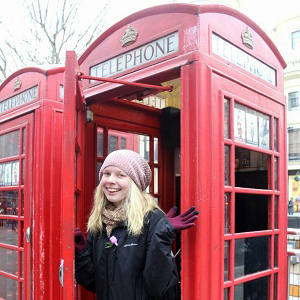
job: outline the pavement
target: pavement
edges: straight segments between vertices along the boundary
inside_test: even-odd
[[[292,216],[290,217],[295,216],[300,217],[300,212],[294,212],[294,214],[292,215],[287,214],[289,215],[287,216]]]

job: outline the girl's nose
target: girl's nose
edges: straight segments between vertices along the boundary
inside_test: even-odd
[[[111,174],[108,179],[107,181],[110,182],[115,182],[115,176],[112,174]]]

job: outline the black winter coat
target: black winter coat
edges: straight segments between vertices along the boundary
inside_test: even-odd
[[[125,226],[121,226],[114,229],[111,235],[116,237],[119,245],[106,249],[105,244],[109,241],[104,228],[102,236],[99,234],[93,235],[89,233],[87,239],[87,248],[85,252],[76,254],[75,261],[75,272],[77,283],[83,285],[87,290],[96,292],[97,296],[97,300],[146,300],[175,299],[174,291],[179,279],[175,262],[174,257],[171,251],[171,245],[175,237],[176,231],[168,221],[164,213],[159,210],[156,210],[148,215],[145,219],[143,233],[139,236],[129,236]]]

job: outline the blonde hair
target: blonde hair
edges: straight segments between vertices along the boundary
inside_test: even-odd
[[[127,227],[128,233],[132,235],[140,235],[142,232],[143,224],[145,215],[156,208],[160,209],[156,203],[151,195],[147,193],[140,190],[132,180],[130,191],[124,201],[126,216],[125,223]],[[88,230],[93,234],[99,231],[101,236],[103,231],[102,218],[102,213],[106,205],[109,202],[106,198],[101,185],[99,184],[95,190],[94,195],[94,203],[88,222]]]

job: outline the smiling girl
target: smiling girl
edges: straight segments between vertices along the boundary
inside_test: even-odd
[[[168,219],[155,202],[151,195],[144,193],[151,181],[151,170],[147,162],[137,153],[130,150],[118,150],[109,154],[102,165],[99,175],[100,183],[96,189],[94,197],[94,205],[88,223],[88,235],[86,240],[80,229],[75,229],[75,273],[77,282],[82,285],[88,290],[95,292],[98,300],[141,300],[176,299],[176,286],[178,282],[178,275],[174,257],[171,251],[171,245],[175,237],[176,231],[186,229],[194,225],[193,221],[198,217],[193,208],[178,217]]]

